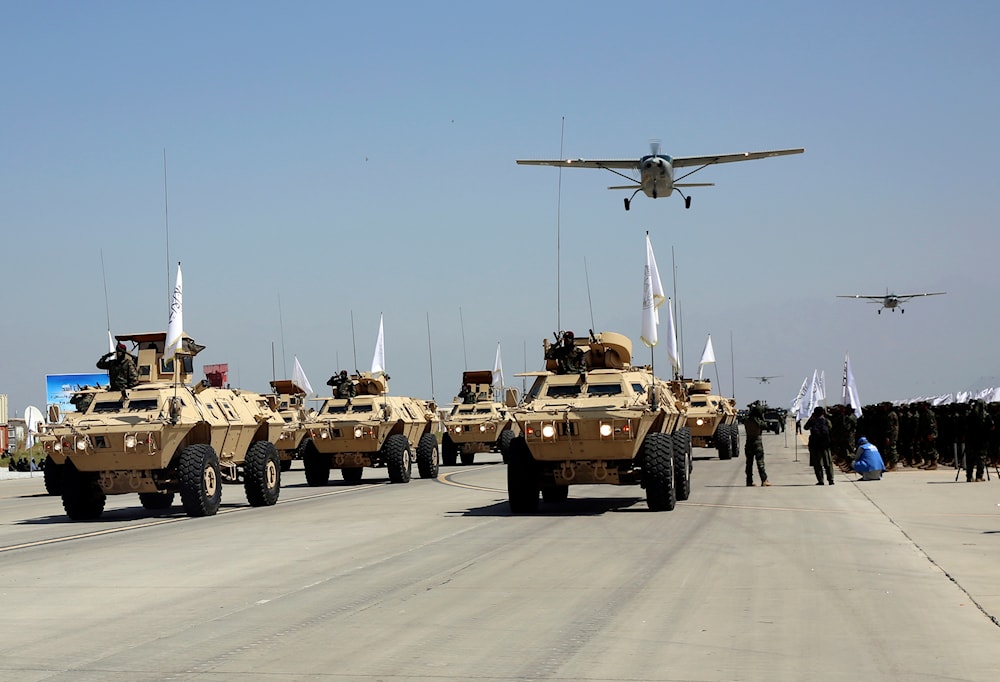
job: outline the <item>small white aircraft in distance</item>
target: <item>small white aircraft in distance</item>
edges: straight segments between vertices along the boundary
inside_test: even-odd
[[[519,165],[540,165],[562,167],[576,167],[605,169],[630,181],[629,185],[610,186],[610,190],[634,190],[631,197],[624,199],[625,210],[629,211],[631,201],[640,190],[650,198],[669,197],[674,190],[684,199],[686,208],[690,208],[691,199],[678,188],[703,187],[714,186],[714,183],[683,183],[679,181],[711,165],[804,153],[804,148],[703,156],[673,157],[661,153],[659,140],[650,142],[651,153],[636,159],[614,159],[596,160],[578,159],[556,160],[516,160]],[[698,167],[678,177],[674,177],[674,168]],[[634,179],[618,170],[640,171],[640,180]]]
[[[778,378],[782,375],[770,375],[766,376],[751,376],[746,378],[757,379],[760,383],[764,384],[769,383],[771,379]]]
[[[880,314],[882,309],[889,309],[894,312],[898,306],[901,314],[906,311],[899,304],[914,298],[945,294],[947,292],[931,292],[899,295],[887,292],[883,295],[838,295],[837,297],[843,298],[864,299],[870,302],[881,304],[877,312]]]

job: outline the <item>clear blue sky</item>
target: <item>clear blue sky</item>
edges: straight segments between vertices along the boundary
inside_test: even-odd
[[[353,311],[359,368],[369,369],[380,312],[385,314],[386,362],[394,392],[431,398],[431,357],[435,398],[444,403],[456,393],[464,367],[489,369],[500,341],[507,373],[541,367],[540,341],[561,326],[582,332],[591,326],[587,266],[595,327],[629,334],[641,361],[649,356],[639,339],[645,231],[649,231],[668,290],[674,251],[687,374],[694,373],[707,334],[712,333],[723,391],[744,404],[758,397],[786,405],[813,368],[825,369],[830,399],[837,400],[845,350],[850,352],[862,402],[956,391],[1000,375],[996,230],[1000,5],[993,2],[715,2],[559,3],[101,2],[0,3],[0,82],[4,82],[0,193],[6,313],[0,345],[0,391],[9,394],[11,413],[44,403],[44,374],[92,370],[106,343],[107,318],[101,267],[103,251],[113,332],[165,330],[168,298],[163,155],[166,149],[170,262],[183,261],[185,330],[206,347],[198,363],[229,362],[233,384],[263,392],[272,376],[272,342],[280,378],[298,357],[317,390],[336,369],[355,366],[351,327]],[[594,169],[561,172],[561,299],[557,315],[555,263],[559,170],[516,166],[515,158],[557,158],[563,116],[565,157],[639,157],[654,137],[674,156],[803,146],[806,155],[709,168],[692,178],[718,186],[695,190],[691,211],[678,199],[637,199],[626,214],[615,176]],[[913,302],[901,316],[834,295],[884,292],[944,290],[948,295]],[[783,375],[764,387],[744,377],[761,374]],[[667,367],[662,343],[657,349],[657,367]]]

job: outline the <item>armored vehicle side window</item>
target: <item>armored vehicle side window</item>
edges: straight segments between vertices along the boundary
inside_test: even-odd
[[[130,400],[128,406],[128,411],[132,412],[147,411],[151,411],[158,408],[158,400],[154,398],[146,399]]]
[[[116,401],[109,401],[95,402],[92,409],[93,413],[108,413],[121,411],[123,404],[120,400]]]
[[[351,411],[354,413],[368,413],[372,412],[373,408],[373,404],[362,404],[358,405],[353,405]]]
[[[327,414],[346,414],[348,410],[348,405],[344,404],[342,405],[332,405],[328,406],[325,412]]]
[[[174,358],[167,359],[161,358],[160,363],[160,373],[163,374],[174,373]],[[193,357],[189,356],[185,356],[182,363],[183,369],[182,371],[188,374],[193,374]]]
[[[698,406],[702,407],[707,405],[707,401],[703,399],[698,400],[694,399],[691,400],[691,405],[694,406]]]
[[[487,406],[487,407],[476,408],[474,411],[475,414],[491,414],[493,411],[491,407]]]
[[[633,391],[638,394],[645,394],[646,390],[644,386],[640,383],[632,383],[631,386]]]
[[[604,396],[621,395],[622,391],[622,385],[615,383],[617,384],[589,384],[587,390],[587,394],[591,396]]]
[[[547,387],[546,393],[546,397],[553,398],[576,397],[580,395],[581,389],[579,385],[574,384],[572,385],[551,385]]]

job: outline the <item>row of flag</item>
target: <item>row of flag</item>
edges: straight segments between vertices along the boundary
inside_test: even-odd
[[[790,410],[797,420],[806,419],[816,407],[826,402],[825,371],[814,370],[811,378],[807,376],[803,381],[798,393],[791,403]],[[852,370],[850,365],[849,354],[845,354],[845,363],[843,372],[841,404],[852,408],[856,416],[861,417],[861,404]]]

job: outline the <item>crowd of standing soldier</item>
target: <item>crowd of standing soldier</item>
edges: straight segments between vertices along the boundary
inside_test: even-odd
[[[897,405],[887,402],[863,406],[861,418],[856,418],[852,408],[840,405],[829,407],[828,414],[831,424],[831,448],[834,465],[849,472],[858,437],[864,436],[880,450],[888,472],[904,466],[932,470],[941,465],[964,465],[967,481],[982,481],[985,468],[1000,466],[1000,403],[985,403],[980,399],[965,403],[935,405],[925,402]]]

